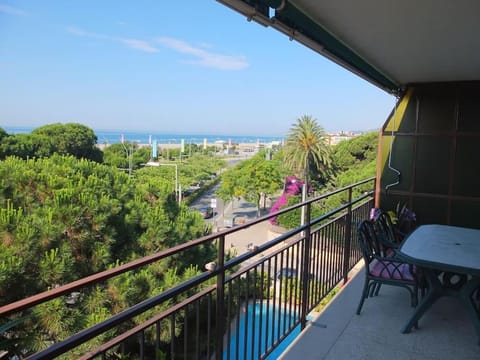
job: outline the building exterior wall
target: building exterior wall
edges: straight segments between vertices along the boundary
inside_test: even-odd
[[[410,86],[385,123],[379,137],[379,148],[377,174],[377,206],[386,209],[394,209],[400,202],[417,213],[417,224],[430,223],[447,224],[480,228],[480,117],[480,80],[475,82],[420,84]]]

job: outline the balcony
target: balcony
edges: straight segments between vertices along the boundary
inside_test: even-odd
[[[400,330],[414,310],[409,306],[409,295],[405,290],[397,287],[383,286],[378,297],[370,298],[365,301],[361,315],[355,314],[364,279],[362,261],[352,269],[352,278],[329,304],[321,314],[313,320],[284,353],[282,360],[305,359],[368,359],[372,360],[395,359],[477,359],[479,352],[478,340],[471,322],[464,308],[456,298],[442,297],[420,320],[419,329],[407,334],[401,334]]]
[[[385,351],[397,358],[433,359],[454,353],[458,359],[476,358],[478,347],[473,329],[462,310],[443,300],[420,321],[421,329],[407,335],[400,334],[400,328],[411,312],[406,292],[402,289],[390,289],[385,285],[377,298],[366,300],[361,316],[354,315],[363,281],[359,247],[356,236],[356,224],[367,218],[374,201],[375,179],[371,178],[283,210],[274,215],[300,211],[300,207],[305,207],[306,225],[287,231],[238,255],[229,254],[227,244],[230,237],[254,237],[256,226],[264,229],[272,214],[250,222],[111,269],[0,308],[3,338],[13,339],[21,333],[18,329],[36,306],[54,299],[64,301],[65,306],[76,307],[82,293],[101,288],[112,278],[124,273],[138,270],[171,256],[179,256],[213,240],[217,247],[216,260],[205,264],[205,271],[165,290],[152,298],[139,300],[137,304],[68,338],[59,341],[35,353],[28,353],[30,359],[49,359],[59,357],[87,359],[251,359],[278,358],[288,342],[298,337],[284,353],[285,359],[312,358],[339,359],[343,358],[384,357]],[[313,207],[335,197],[340,205],[316,218],[312,212]],[[318,318],[319,305],[338,284],[346,284]]]

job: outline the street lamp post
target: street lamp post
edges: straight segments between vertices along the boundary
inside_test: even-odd
[[[177,197],[178,201],[179,204],[180,202],[180,197],[178,193],[178,165],[176,164],[159,164],[159,166],[175,166],[175,196]]]
[[[174,166],[175,168],[175,191],[176,197],[178,200],[179,205],[181,202],[181,185],[178,184],[178,164],[161,163],[157,162],[149,161],[151,162],[147,162],[146,166]]]
[[[179,205],[181,201],[181,194],[179,193],[178,176],[178,165],[176,164],[163,164],[159,163],[159,166],[174,166],[175,168],[175,193],[178,200]]]
[[[129,165],[128,169],[129,175],[130,178],[132,176],[133,168],[133,153],[134,149],[133,148],[133,144],[130,144],[130,149],[127,148],[123,142],[121,143],[124,149],[125,150]]]

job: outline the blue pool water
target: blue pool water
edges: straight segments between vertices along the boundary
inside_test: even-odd
[[[248,305],[246,312],[240,316],[238,327],[235,322],[232,327],[232,333],[229,346],[224,352],[223,359],[251,359],[253,349],[253,358],[257,358],[259,354],[263,354],[279,337],[278,331],[280,327],[280,337],[294,322],[295,318],[299,318],[298,314],[292,313],[285,309],[269,305],[267,310],[267,304],[257,303]],[[267,358],[271,360],[277,359],[293,340],[297,337],[300,332],[300,325],[297,325],[292,331],[281,343]],[[238,353],[237,350],[237,340],[238,342]],[[251,326],[254,321],[255,326]]]

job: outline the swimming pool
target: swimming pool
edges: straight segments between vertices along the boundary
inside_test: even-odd
[[[235,320],[232,329],[232,333],[228,348],[223,352],[223,359],[249,359],[256,358],[265,353],[266,349],[270,348],[289,327],[293,326],[295,319],[299,319],[299,314],[287,310],[282,307],[264,303],[256,303],[247,305],[246,311],[239,318],[238,325]],[[300,325],[297,325],[292,331],[275,349],[266,359],[272,360],[277,359],[293,340],[297,337],[300,332]]]

